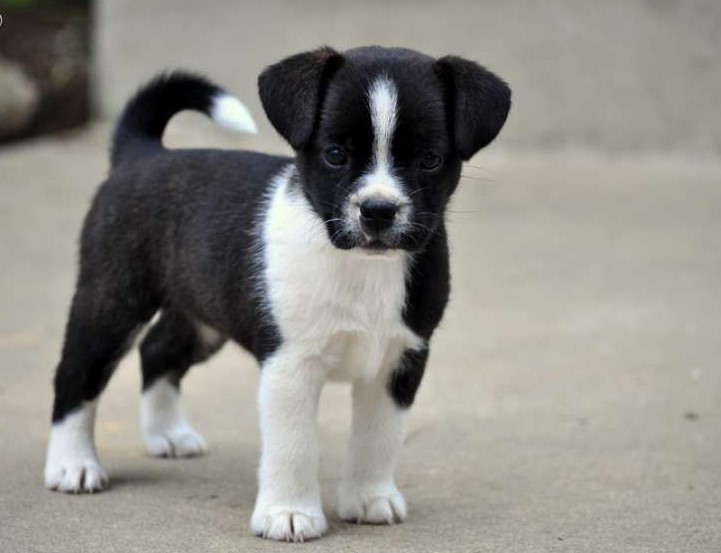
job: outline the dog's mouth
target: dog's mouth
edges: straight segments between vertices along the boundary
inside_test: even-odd
[[[390,233],[386,236],[367,236],[362,232],[342,231],[329,234],[333,246],[345,250],[354,250],[367,255],[376,256],[382,256],[392,254],[396,252],[407,251],[412,252],[419,248],[415,247],[423,241],[418,238],[409,236],[404,233]]]
[[[357,248],[365,254],[376,256],[382,256],[391,253],[401,250],[396,244],[390,244],[378,239],[373,239],[371,240],[359,245]]]
[[[426,225],[416,224],[407,229],[393,228],[383,232],[373,234],[366,232],[357,225],[350,224],[340,218],[330,218],[326,220],[327,233],[331,243],[334,247],[344,250],[356,250],[365,254],[376,256],[401,251],[407,251],[412,252],[421,249],[426,243],[432,232]]]
[[[371,251],[375,251],[382,252],[389,249],[392,249],[392,246],[378,239],[374,239],[364,244],[360,245],[360,248]]]
[[[330,234],[331,243],[336,247],[340,249],[347,250],[355,249],[370,254],[382,254],[392,250],[397,250],[402,248],[397,243],[377,238],[369,238],[361,234],[350,232],[337,231]]]

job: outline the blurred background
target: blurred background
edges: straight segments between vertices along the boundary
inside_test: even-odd
[[[457,54],[479,61],[511,83],[515,101],[507,124],[496,142],[465,165],[461,185],[448,214],[454,291],[446,316],[434,339],[429,368],[411,416],[409,435],[397,475],[411,509],[408,522],[390,529],[349,526],[336,519],[334,489],[348,428],[348,388],[328,386],[319,413],[322,449],[321,479],[330,535],[303,550],[333,551],[718,553],[721,549],[721,138],[721,2],[717,0],[207,0],[0,0],[0,445],[0,552],[266,551],[277,548],[249,536],[258,447],[254,400],[257,371],[252,359],[232,346],[188,377],[184,392],[192,419],[211,445],[211,456],[186,462],[162,462],[144,457],[137,429],[138,359],[134,352],[122,363],[101,402],[97,440],[101,459],[114,485],[109,492],[89,498],[70,498],[42,490],[41,475],[51,402],[51,382],[75,279],[76,237],[92,195],[108,170],[107,150],[112,123],[131,92],[159,71],[181,67],[203,72],[246,102],[260,127],[257,137],[231,135],[197,114],[181,114],[169,125],[166,144],[289,152],[266,121],[256,95],[256,77],[263,67],[287,55],[326,44],[339,49],[368,44],[411,47],[432,55]]]
[[[0,144],[17,139],[49,133],[82,125],[91,118],[91,84],[89,76],[91,66],[90,47],[91,34],[90,23],[90,3],[85,0],[3,0],[0,4],[0,13],[4,25],[0,26]]]
[[[266,64],[288,54],[327,43],[341,49],[363,44],[402,45],[436,55],[452,52],[478,60],[501,73],[513,86],[516,104],[502,143],[508,147],[531,148],[586,147],[619,153],[667,151],[718,155],[721,151],[721,68],[717,58],[721,49],[721,9],[717,0],[609,0],[604,2],[555,0],[540,3],[532,0],[494,1],[367,0],[362,2],[322,0],[277,0],[261,2],[230,0],[96,0],[2,0],[4,23],[0,37],[1,137],[24,136],[80,124],[90,116],[113,117],[136,86],[163,68],[187,67],[203,71],[234,91],[259,112],[254,78]]]

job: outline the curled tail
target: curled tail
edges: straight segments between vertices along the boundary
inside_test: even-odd
[[[203,77],[186,72],[177,71],[159,75],[139,90],[127,104],[116,126],[113,137],[111,152],[111,164],[114,166],[126,160],[162,150],[162,135],[169,120],[178,112],[189,109],[202,112],[221,125],[235,131],[253,133],[257,132],[256,125],[246,107],[237,99]]]

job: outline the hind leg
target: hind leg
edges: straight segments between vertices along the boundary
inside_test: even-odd
[[[180,457],[190,457],[204,454],[207,450],[206,442],[189,424],[183,410],[180,399],[180,381],[192,365],[206,360],[223,345],[224,339],[212,330],[172,311],[164,311],[157,323],[152,327],[140,346],[142,367],[143,387],[141,402],[141,428],[147,452],[152,456],[169,458]]]
[[[152,313],[152,309],[119,294],[109,294],[107,288],[99,285],[79,287],[74,297],[67,326],[62,356],[54,378],[55,398],[44,476],[45,484],[49,489],[77,493],[99,491],[107,486],[108,478],[98,461],[94,440],[94,430],[97,401],[120,359],[130,346],[134,334]]]

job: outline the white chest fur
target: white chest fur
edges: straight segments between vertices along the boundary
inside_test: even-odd
[[[405,276],[408,262],[407,256],[401,253],[378,256],[337,249],[330,243],[323,223],[299,191],[289,190],[288,181],[292,168],[278,176],[270,202],[263,229],[264,272],[268,305],[280,329],[284,348],[293,348],[295,354],[321,362],[331,378],[343,380],[372,379],[380,372],[395,368],[404,349],[420,347],[421,341],[403,322],[402,313],[406,298]]]

